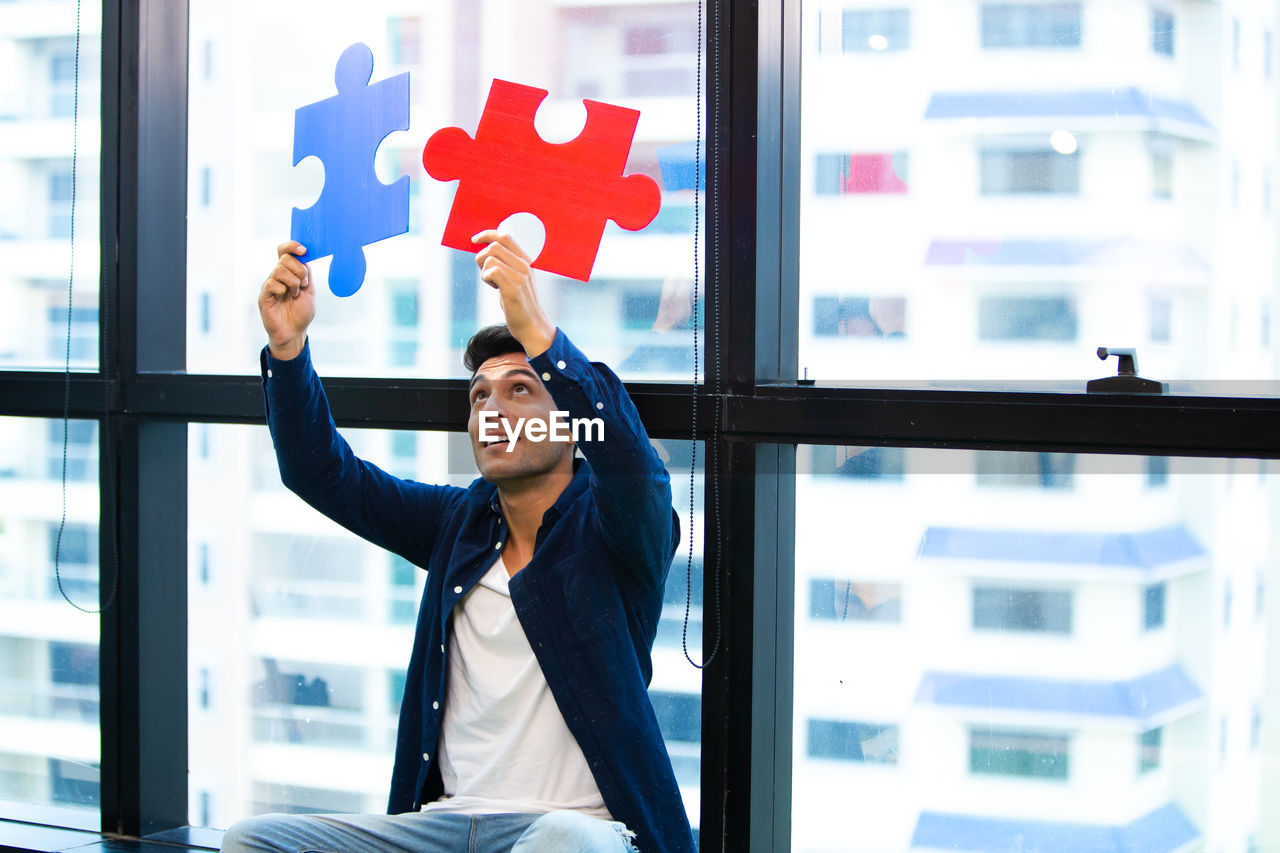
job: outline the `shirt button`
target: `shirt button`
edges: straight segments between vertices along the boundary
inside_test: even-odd
[[[604,406],[603,402],[597,402],[596,406],[598,410],[602,410]]]
[[[267,371],[267,375],[268,379],[273,377],[273,372],[270,368]]]
[[[437,701],[433,701],[432,706],[433,710],[438,710],[439,708],[439,702]]]
[[[541,374],[543,381],[549,381],[551,377],[550,373],[549,372],[545,372]]]
[[[454,593],[457,594],[461,594],[463,590],[464,589],[460,586],[455,586],[454,589]]]
[[[562,360],[561,360],[557,362],[557,367],[562,370],[566,368],[566,362]]]
[[[440,647],[440,649],[442,653],[445,652],[445,645],[442,643]]]
[[[500,550],[502,546],[502,542],[500,541],[494,545],[495,550]]]
[[[429,762],[430,759],[429,754],[424,752],[422,756],[425,762]]]

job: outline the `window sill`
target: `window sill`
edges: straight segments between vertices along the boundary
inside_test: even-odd
[[[217,830],[183,827],[154,834],[141,839],[108,837],[98,833],[0,819],[0,853],[113,853],[203,853],[218,849],[223,833]]]

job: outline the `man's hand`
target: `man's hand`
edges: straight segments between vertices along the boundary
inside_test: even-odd
[[[288,241],[277,246],[278,263],[262,286],[258,299],[258,305],[263,324],[269,338],[268,345],[272,356],[280,360],[291,360],[301,353],[306,340],[306,332],[316,313],[315,292],[311,282],[309,268],[295,257],[305,253],[305,248],[295,241]]]
[[[485,245],[476,258],[483,280],[499,292],[500,302],[508,328],[524,348],[528,357],[533,358],[549,349],[555,337],[555,328],[539,304],[531,270],[532,261],[510,236],[494,230],[486,230],[474,236],[471,241]]]

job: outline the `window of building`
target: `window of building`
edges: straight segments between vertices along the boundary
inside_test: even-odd
[[[1170,484],[1169,469],[1169,457],[1146,457],[1144,461],[1146,472],[1146,485],[1150,488],[1166,487]]]
[[[863,10],[845,9],[842,14],[842,48],[843,52],[888,51],[907,50],[910,46],[910,11],[906,9],[873,9]]]
[[[1067,155],[1051,149],[1028,149],[984,148],[980,153],[980,190],[983,195],[1021,195],[1026,194],[1077,195],[1079,191],[1079,150]]]
[[[1261,708],[1257,703],[1253,707],[1251,717],[1251,733],[1250,738],[1251,750],[1258,751],[1261,746],[1262,713]]]
[[[1255,616],[1261,620],[1265,615],[1266,609],[1266,596],[1267,586],[1265,573],[1263,570],[1259,570],[1256,580],[1255,593]]]
[[[905,194],[908,190],[908,176],[909,161],[907,151],[889,153],[818,153],[815,158],[815,194],[822,195]]]
[[[1172,342],[1173,317],[1173,297],[1167,294],[1153,294],[1148,297],[1149,324],[1148,335],[1150,343],[1167,344]]]
[[[1172,148],[1160,147],[1151,150],[1152,180],[1152,193],[1154,198],[1167,200],[1173,198],[1174,176],[1174,156]]]
[[[1156,728],[1145,732],[1139,736],[1139,764],[1138,769],[1139,775],[1160,768],[1162,760],[1162,728]]]
[[[1075,298],[1068,296],[1045,297],[1027,296],[982,296],[978,304],[978,338],[983,341],[1021,341],[1074,342],[1078,335],[1078,318]]]
[[[1240,206],[1241,194],[1241,166],[1238,158],[1233,156],[1231,160],[1230,169],[1230,197],[1232,209],[1238,210]]]
[[[1222,717],[1220,720],[1218,736],[1218,742],[1219,764],[1226,764],[1229,739],[1229,723],[1227,717]]]
[[[891,296],[834,296],[820,295],[813,298],[813,335],[820,337],[871,337],[892,338],[905,336],[906,323],[906,298]]]
[[[985,586],[976,586],[973,591],[973,625],[974,629],[1055,634],[1070,634],[1072,629],[1072,593],[1064,590],[1046,590]]]
[[[899,727],[895,725],[819,719],[809,719],[807,726],[807,743],[806,752],[809,758],[896,765],[899,761]]]
[[[972,774],[1012,776],[1051,780],[1064,780],[1068,779],[1070,740],[1068,736],[1047,733],[974,728],[969,731],[969,769]]]
[[[55,118],[70,118],[75,110],[75,89],[76,55],[73,43],[66,46],[60,46],[51,53],[48,60],[49,100],[49,116]]]
[[[1144,593],[1144,618],[1143,622],[1145,630],[1153,630],[1163,627],[1165,623],[1166,593],[1166,585],[1163,581],[1146,587]]]
[[[1023,488],[1066,489],[1071,488],[1074,482],[1075,456],[1068,454],[1040,453],[1012,451],[988,451],[975,456],[975,481],[978,486],[1001,488]]]
[[[1271,80],[1273,75],[1274,49],[1274,40],[1272,31],[1268,29],[1263,32],[1263,71],[1265,80]]]
[[[71,206],[73,187],[72,174],[69,163],[64,167],[60,166],[50,171],[48,178],[48,201],[47,236],[51,239],[66,239],[70,237],[72,229]]]
[[[1241,22],[1237,17],[1232,20],[1231,52],[1232,68],[1238,71],[1241,66],[1241,53],[1242,33]]]
[[[1171,57],[1174,55],[1175,19],[1173,13],[1162,9],[1154,8],[1151,14],[1152,49],[1156,53]]]
[[[821,620],[901,623],[902,588],[900,584],[816,578],[810,581],[810,618]]]
[[[900,482],[905,474],[905,449],[897,447],[833,445],[813,447],[810,457],[812,474],[837,475],[865,480]]]
[[[1231,624],[1233,601],[1233,586],[1230,578],[1226,578],[1223,583],[1222,612],[1222,623],[1224,628],[1229,628]]]
[[[1078,48],[1081,44],[1081,3],[986,3],[981,8],[981,35],[983,48]]]

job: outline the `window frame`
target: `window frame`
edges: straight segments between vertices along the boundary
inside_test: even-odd
[[[706,512],[703,651],[710,654],[722,618],[719,652],[702,673],[702,850],[790,850],[795,594],[795,450],[797,443],[1280,459],[1280,401],[1267,398],[820,387],[797,383],[800,167],[800,7],[782,0],[707,0],[707,287],[710,296],[705,383],[627,383],[652,437],[688,440],[696,400],[697,434],[718,464],[708,467],[707,495],[718,495],[719,513]],[[186,269],[187,4],[159,0],[103,0],[100,338],[106,354],[96,372],[70,374],[0,370],[0,415],[49,418],[69,417],[99,420],[101,596],[117,596],[101,618],[102,829],[135,837],[176,832],[195,847],[217,844],[188,825],[186,573],[170,570],[187,559],[187,471],[160,461],[186,457],[188,424],[264,422],[258,377],[185,374],[185,326],[187,282],[172,280],[172,269]],[[463,430],[463,379],[337,379],[325,383],[339,426]],[[17,836],[16,823],[0,818],[0,841]],[[56,817],[35,820],[60,839]],[[718,570],[721,608],[714,606]]]

